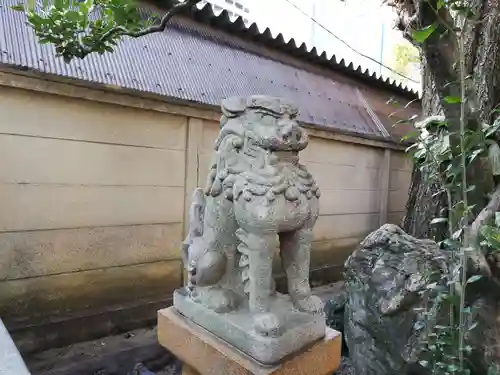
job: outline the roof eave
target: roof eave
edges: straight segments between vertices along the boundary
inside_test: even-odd
[[[388,79],[374,73],[370,75],[367,69],[364,70],[359,67],[355,69],[352,63],[348,64],[344,59],[339,59],[334,54],[329,60],[325,52],[319,54],[315,47],[310,51],[305,44],[298,45],[292,37],[286,44],[281,33],[273,37],[268,27],[262,33],[255,22],[247,27],[242,21],[240,16],[232,22],[225,11],[216,15],[211,5],[207,3],[201,8],[195,6],[190,10],[186,16],[200,23],[205,24],[240,37],[287,54],[301,60],[324,67],[332,71],[339,72],[347,76],[369,85],[374,88],[387,90],[411,100],[420,99],[418,92],[405,86],[400,83],[392,82]],[[139,0],[146,4],[152,5],[164,11],[166,10],[164,1],[160,0]]]
[[[212,114],[204,117],[217,122],[220,111],[219,106],[157,94],[111,85],[98,83],[57,75],[50,73],[44,73],[37,70],[15,65],[0,63],[0,74],[3,72],[22,76],[40,79],[49,82],[66,84],[115,94],[128,95],[170,104],[179,106],[183,106],[198,110],[210,112]],[[377,142],[383,146],[396,149],[402,149],[404,144],[391,137],[391,138],[335,128],[302,122],[301,125],[307,128],[326,132],[327,133],[349,136]],[[26,87],[18,86],[14,83],[10,84],[5,84],[0,81],[0,85],[26,89]],[[66,95],[57,92],[53,94]],[[40,88],[39,91],[47,92]],[[175,114],[185,114],[183,113],[172,113]]]

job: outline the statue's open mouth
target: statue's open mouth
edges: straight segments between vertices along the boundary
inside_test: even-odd
[[[299,158],[298,151],[297,151],[291,150],[293,151],[273,151],[272,153],[277,156],[279,161],[281,162],[290,163],[295,163],[297,162]]]
[[[298,152],[302,150],[307,146],[308,142],[307,137],[303,136],[299,139],[289,139],[282,137],[277,136],[270,138],[261,138],[256,142],[263,148],[269,150],[273,152],[284,151],[291,151]]]

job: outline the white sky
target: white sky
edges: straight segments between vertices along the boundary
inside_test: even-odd
[[[355,66],[361,65],[363,69],[368,69],[387,76],[387,71],[378,64],[355,53],[318,25],[313,28],[314,22],[293,7],[292,3],[314,18],[325,27],[358,51],[378,61],[382,58],[382,62],[386,65],[391,65],[393,46],[399,43],[407,43],[402,37],[400,32],[393,29],[394,15],[392,9],[378,0],[347,0],[343,2],[339,0],[245,0],[251,9],[251,18],[258,24],[260,29],[270,28],[274,36],[281,32],[287,41],[292,37],[300,43],[305,42],[311,50],[314,45],[319,52],[326,51],[329,57],[334,53],[339,61],[342,57],[348,62],[353,62]],[[407,82],[409,86],[418,89],[420,85]]]

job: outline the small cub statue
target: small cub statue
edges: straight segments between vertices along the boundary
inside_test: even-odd
[[[174,294],[174,306],[185,316],[261,362],[271,364],[278,361],[284,356],[324,336],[325,329],[322,300],[312,294],[309,282],[310,253],[313,227],[318,217],[320,192],[312,176],[299,161],[299,154],[308,144],[308,136],[295,119],[299,109],[281,99],[262,96],[253,96],[248,98],[230,98],[223,101],[220,131],[215,143],[215,156],[210,168],[205,189],[195,189],[189,216],[190,228],[182,249],[184,263],[187,267],[188,281],[184,289]],[[289,295],[285,296],[276,292],[272,272],[275,255],[278,249],[287,280]]]

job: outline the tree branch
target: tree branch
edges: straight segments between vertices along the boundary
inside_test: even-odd
[[[487,261],[485,254],[478,242],[481,228],[491,219],[500,208],[500,184],[491,196],[490,200],[484,209],[482,209],[470,226],[467,228],[469,243],[464,245],[473,249],[473,251],[469,257],[472,264],[469,265],[474,269],[477,270],[482,274],[488,277],[492,277],[492,272]]]
[[[470,226],[469,229],[469,237],[471,244],[478,245],[478,240],[480,232],[481,227],[487,223],[495,214],[496,212],[500,210],[500,184],[491,196],[489,203],[486,206],[477,216]]]
[[[202,0],[187,0],[183,2],[177,2],[161,19],[160,23],[138,31],[132,32],[134,31],[129,30],[122,26],[117,26],[109,30],[100,37],[96,44],[103,43],[108,39],[118,34],[121,36],[128,36],[136,38],[150,34],[164,31],[166,28],[170,20],[176,15],[184,11],[189,9],[201,1]]]

